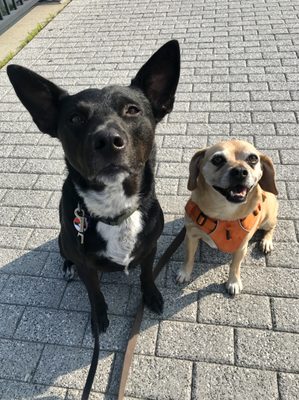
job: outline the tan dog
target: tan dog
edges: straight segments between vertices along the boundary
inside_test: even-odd
[[[258,228],[264,230],[265,234],[261,242],[262,249],[266,254],[273,249],[272,238],[277,221],[278,202],[275,195],[278,194],[275,182],[275,173],[273,163],[269,157],[258,152],[253,145],[244,141],[231,140],[219,143],[208,148],[200,150],[194,155],[190,163],[190,174],[187,188],[192,192],[191,197],[186,207],[185,221],[186,231],[185,244],[186,250],[185,261],[177,276],[177,281],[181,283],[189,280],[193,269],[195,253],[198,245],[198,240],[202,239],[213,248],[219,248],[224,251],[233,253],[233,258],[230,267],[227,289],[230,294],[238,294],[242,289],[242,283],[240,277],[240,265],[246,254],[249,241]]]

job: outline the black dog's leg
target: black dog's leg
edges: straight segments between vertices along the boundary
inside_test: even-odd
[[[91,315],[91,326],[93,334],[94,332],[94,326],[96,323],[98,324],[99,332],[105,332],[109,325],[109,321],[107,315],[107,305],[105,301],[104,297],[100,289],[99,280],[98,275],[96,270],[83,266],[77,266],[78,274],[80,278],[84,283],[87,290],[92,310],[94,309],[98,320],[94,322],[93,313]]]
[[[150,309],[156,313],[161,314],[163,311],[163,307],[164,303],[163,298],[160,292],[156,286],[154,282],[153,275],[153,265],[156,252],[156,246],[152,251],[141,263],[141,273],[140,277],[141,281],[141,289],[143,293],[143,299],[146,306]]]
[[[66,281],[70,281],[74,279],[76,275],[76,270],[74,265],[71,261],[67,260],[65,260],[63,264],[62,270],[63,272],[63,277]]]

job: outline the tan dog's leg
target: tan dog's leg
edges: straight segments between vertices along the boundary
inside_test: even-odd
[[[277,224],[278,204],[277,200],[276,199],[272,194],[268,194],[267,197],[268,202],[269,202],[267,206],[268,212],[265,220],[259,227],[259,229],[261,229],[265,231],[264,237],[263,238],[260,243],[261,248],[264,253],[266,254],[273,250],[273,244],[272,240],[274,231]]]
[[[234,295],[239,294],[242,290],[243,287],[240,276],[240,269],[241,263],[245,256],[247,252],[247,247],[248,249],[247,242],[246,245],[240,249],[237,250],[233,255],[233,259],[231,265],[230,264],[229,277],[226,285],[228,293]]]
[[[265,233],[263,238],[260,243],[261,248],[264,253],[266,254],[273,250],[273,244],[272,240],[277,221],[276,215],[274,215],[266,221],[260,228],[261,229],[265,230]]]
[[[195,254],[198,246],[198,242],[199,242],[198,238],[195,238],[190,235],[187,229],[184,242],[185,246],[185,260],[183,265],[178,273],[177,277],[176,279],[178,283],[183,283],[189,281],[191,276],[192,270],[193,270]]]

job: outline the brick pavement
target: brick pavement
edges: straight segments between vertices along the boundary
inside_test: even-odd
[[[299,227],[298,142],[299,66],[298,59],[299,31],[299,0],[209,0],[138,0],[131,2],[116,0],[73,0],[39,35],[14,58],[13,62],[30,67],[74,93],[83,88],[114,83],[127,84],[144,61],[162,44],[172,38],[179,39],[182,51],[182,72],[174,111],[158,128],[157,190],[166,218],[166,226],[160,241],[159,255],[182,226],[183,205],[188,195],[186,187],[189,160],[195,149],[231,137],[247,139],[271,156],[276,164],[280,198],[280,216],[273,253],[265,258],[260,252],[254,239],[242,270],[244,294],[232,300],[224,291],[229,257],[201,245],[192,283],[178,288],[173,279],[184,255],[180,248],[158,280],[166,301],[164,315],[160,317],[146,311],[127,388],[128,399],[259,400],[294,400],[299,398],[299,296],[298,241]],[[1,262],[0,277],[0,400],[58,399],[71,400],[79,399],[91,358],[92,344],[89,326],[89,308],[86,293],[79,280],[66,285],[58,269],[61,264],[57,246],[58,219],[57,208],[64,171],[62,151],[57,141],[39,132],[15,96],[3,69],[0,73],[0,141]],[[123,353],[135,310],[140,297],[137,272],[133,271],[128,278],[123,274],[103,275],[103,290],[110,308],[110,328],[100,339],[100,361],[92,399],[115,399]]]

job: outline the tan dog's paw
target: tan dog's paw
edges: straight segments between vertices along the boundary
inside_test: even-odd
[[[191,275],[191,274],[185,271],[183,267],[182,269],[180,269],[177,275],[176,280],[177,283],[182,283],[190,281]]]
[[[243,286],[241,280],[236,278],[234,278],[232,279],[226,283],[226,287],[229,294],[234,295],[240,294],[241,290],[242,292]]]
[[[272,251],[273,249],[273,245],[272,238],[268,239],[270,238],[263,238],[260,243],[260,246],[263,252],[266,254]]]

